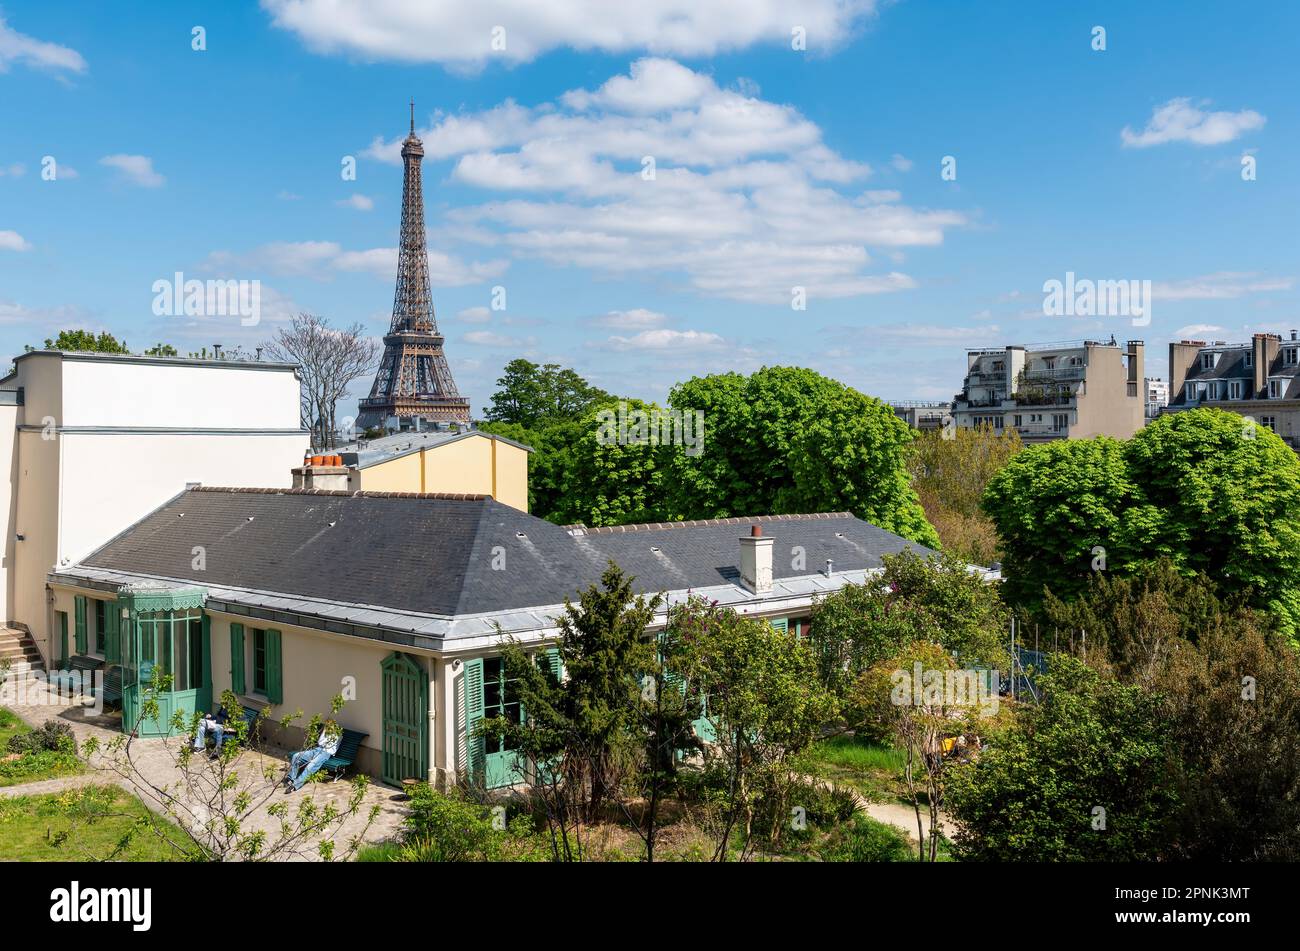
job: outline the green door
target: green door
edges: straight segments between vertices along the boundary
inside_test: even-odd
[[[427,775],[428,680],[426,674],[415,660],[406,654],[395,652],[382,662],[382,781],[399,787],[402,780],[408,778],[425,779]]]
[[[69,633],[68,616],[66,612],[60,611],[58,614],[60,629],[60,646],[57,660],[59,668],[66,668],[69,660],[69,646],[68,637]]]
[[[465,661],[465,672],[462,683],[465,716],[466,766],[470,783],[490,789],[515,785],[525,780],[524,769],[512,747],[505,740],[475,735],[481,720],[503,717],[519,723],[522,712],[514,682],[506,678],[502,658],[496,657]]]

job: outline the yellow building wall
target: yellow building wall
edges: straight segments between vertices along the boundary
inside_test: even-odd
[[[528,451],[478,433],[466,438],[422,449],[416,452],[358,470],[349,481],[352,490],[484,494],[524,512],[528,511]]]

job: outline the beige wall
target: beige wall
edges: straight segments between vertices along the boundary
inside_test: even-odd
[[[18,433],[17,426],[22,408],[16,405],[0,405],[0,524],[3,537],[0,541],[0,623],[15,619],[12,610],[14,591],[13,566],[17,512],[14,504],[18,485]]]
[[[336,718],[343,727],[369,734],[362,745],[359,769],[377,776],[381,770],[382,732],[382,663],[393,651],[393,645],[266,621],[211,612],[211,656],[213,675],[213,703],[218,705],[221,692],[231,688],[231,622],[244,624],[245,633],[246,700],[250,706],[266,706],[267,700],[252,693],[252,629],[269,628],[280,630],[283,668],[283,703],[272,708],[268,715],[273,721],[300,710],[302,714],[280,740],[290,747],[302,744],[302,730],[315,714],[329,716],[332,697],[342,694],[347,702]],[[410,650],[403,651],[428,668],[431,658]],[[431,683],[429,697],[434,696]]]
[[[464,438],[428,447],[391,460],[354,471],[349,483],[351,490],[485,494],[522,511],[528,511],[528,451],[511,444],[476,433]]]
[[[44,656],[50,658],[52,614],[47,606],[45,577],[50,570],[81,559],[195,481],[210,485],[289,487],[291,468],[301,462],[309,436],[298,431],[298,379],[290,370],[233,364],[226,366],[181,361],[119,360],[39,352],[20,358],[12,385],[24,387],[24,404],[10,421],[10,408],[0,406],[0,474],[9,474],[7,488],[0,488],[8,528],[3,554],[5,574],[0,615],[28,626]]]

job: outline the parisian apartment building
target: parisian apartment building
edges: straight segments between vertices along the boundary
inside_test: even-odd
[[[1024,345],[967,351],[968,369],[961,392],[955,395],[951,412],[956,426],[970,428],[989,426],[995,431],[1015,429],[1026,443],[1105,435],[1127,439],[1144,425],[1148,390],[1144,369],[1144,342],[1132,339],[1121,346],[1112,338],[1109,342],[1090,340]]]
[[[1292,329],[1287,340],[1275,333],[1255,333],[1249,343],[1214,342],[1183,340],[1169,344],[1170,388],[1171,398],[1164,412],[1174,412],[1204,406],[1212,406],[1251,417],[1258,424],[1276,432],[1294,449],[1300,445],[1300,341]]]

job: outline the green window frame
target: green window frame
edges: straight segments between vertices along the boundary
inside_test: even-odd
[[[263,696],[267,695],[266,631],[262,629],[253,629],[252,645],[253,657],[252,655],[253,692]]]
[[[520,723],[524,714],[517,692],[517,679],[505,677],[504,658],[498,656],[483,658],[483,688],[482,719],[491,719],[502,717],[515,724]],[[516,748],[504,738],[489,737],[484,740],[486,754],[509,752]]]
[[[282,637],[280,630],[254,628],[252,632],[252,692],[267,699],[272,704],[283,703],[283,682]]]

